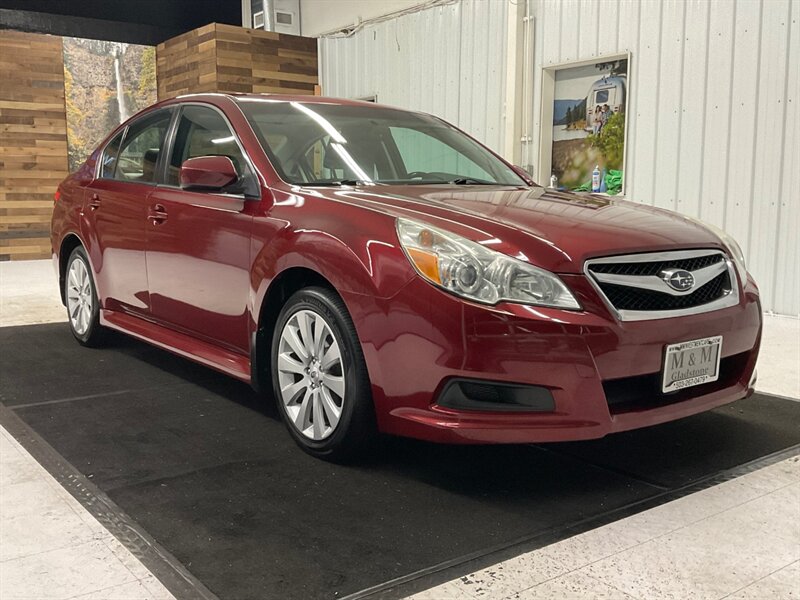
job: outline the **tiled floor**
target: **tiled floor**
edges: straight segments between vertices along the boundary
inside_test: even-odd
[[[794,457],[744,476],[510,560],[414,596],[418,599],[482,598],[503,599],[710,599],[800,599],[800,457]],[[4,430],[0,429],[0,599],[82,598],[123,600],[172,598],[168,591]],[[66,320],[49,260],[0,264],[0,327]],[[757,386],[761,391],[800,399],[800,319],[767,316]]]
[[[66,310],[60,300],[57,279],[52,261],[45,260],[35,261],[10,261],[0,262],[0,326],[6,326],[66,321]]]
[[[471,574],[414,596],[412,600],[433,600],[454,598],[539,599],[631,599],[644,600],[667,599],[681,600],[734,598],[788,600],[800,597],[800,457],[794,457],[719,485]]]
[[[172,595],[149,572],[138,560],[91,515],[4,430],[0,427],[0,597],[4,600],[38,600],[62,598],[121,599],[147,598],[155,600],[171,599]]]

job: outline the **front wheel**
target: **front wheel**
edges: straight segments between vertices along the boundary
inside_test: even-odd
[[[351,319],[341,299],[329,289],[312,287],[297,292],[289,298],[278,317],[271,350],[273,387],[279,409],[290,433],[303,450],[316,457],[337,461],[353,458],[372,440],[375,430],[370,384],[360,345]]]
[[[72,251],[68,260],[64,285],[64,296],[67,307],[70,328],[74,337],[80,344],[91,347],[100,345],[103,341],[105,336],[105,331],[99,322],[99,300],[90,265],[84,249],[79,246]]]

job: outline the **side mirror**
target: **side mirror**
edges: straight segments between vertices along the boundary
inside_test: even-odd
[[[200,191],[219,191],[237,181],[239,177],[231,158],[224,156],[202,156],[188,159],[183,162],[180,171],[180,185],[181,189]]]

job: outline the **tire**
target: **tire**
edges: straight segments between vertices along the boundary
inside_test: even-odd
[[[345,462],[363,454],[375,438],[376,430],[370,383],[360,344],[352,321],[341,298],[330,290],[320,287],[309,287],[295,293],[287,300],[278,317],[271,347],[271,379],[278,409],[292,437],[303,450],[315,457],[335,462]]]
[[[73,250],[68,259],[64,280],[64,293],[70,329],[76,340],[82,345],[89,347],[98,347],[105,341],[106,331],[99,323],[99,301],[96,287],[91,267],[84,249],[79,245]]]

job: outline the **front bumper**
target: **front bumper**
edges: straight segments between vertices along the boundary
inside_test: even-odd
[[[516,443],[562,441],[598,438],[611,433],[662,423],[705,411],[750,395],[761,332],[761,313],[757,287],[751,279],[740,293],[739,305],[713,312],[649,321],[621,322],[613,317],[583,275],[562,276],[585,308],[578,312],[508,304],[489,307],[462,301],[416,278],[391,299],[381,300],[359,295],[344,295],[355,321],[370,375],[379,428],[386,433],[448,443]],[[544,387],[552,393],[555,408],[549,412],[458,410],[436,404],[441,393],[455,377]],[[662,396],[658,382],[665,345],[722,334],[723,338],[720,380]]]

